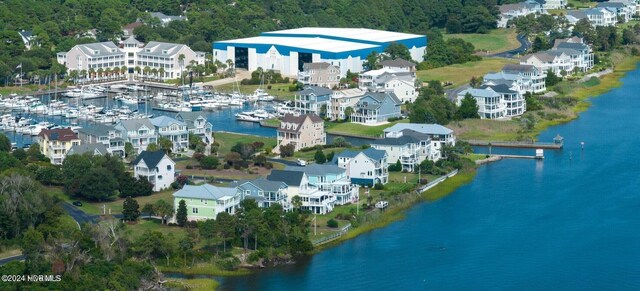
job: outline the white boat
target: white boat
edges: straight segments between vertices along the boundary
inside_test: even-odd
[[[111,85],[110,88],[111,89],[119,90],[123,90],[128,88],[128,86],[124,84],[113,84],[115,85]]]
[[[254,111],[247,111],[235,114],[236,119],[242,121],[258,122],[264,120],[275,117],[275,116],[262,109],[258,109]]]

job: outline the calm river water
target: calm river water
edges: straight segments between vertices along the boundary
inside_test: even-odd
[[[640,290],[640,163],[638,141],[640,134],[640,99],[637,93],[640,86],[640,70],[634,70],[623,79],[623,86],[592,100],[594,105],[576,120],[567,124],[550,128],[540,136],[540,140],[550,141],[557,133],[565,137],[565,148],[560,151],[546,151],[544,161],[522,160],[505,160],[481,167],[473,181],[438,202],[421,204],[408,211],[406,219],[363,235],[317,254],[294,265],[271,269],[248,276],[223,278],[221,290],[546,290]],[[521,152],[533,155],[533,149]],[[584,151],[580,145],[581,141],[585,142]]]

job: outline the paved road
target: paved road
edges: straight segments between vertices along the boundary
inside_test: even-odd
[[[512,58],[517,55],[521,55],[525,53],[531,48],[531,44],[528,40],[525,35],[521,34],[517,36],[517,40],[519,41],[521,45],[520,47],[516,49],[498,53],[490,55],[488,56],[507,58]]]
[[[25,259],[25,256],[23,255],[16,255],[18,256],[14,256],[6,258],[0,259],[0,266],[14,261],[21,261]]]
[[[289,166],[300,166],[296,163],[298,162],[286,160],[283,159],[269,158],[268,161],[280,163]]]
[[[67,213],[80,225],[84,224],[85,223],[95,223],[99,220],[99,216],[97,215],[89,215],[84,212],[76,207],[66,202],[63,202],[62,206]]]

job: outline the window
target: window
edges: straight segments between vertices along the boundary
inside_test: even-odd
[[[167,170],[170,171],[172,169],[171,165],[167,165]]]
[[[192,213],[197,214],[198,212],[198,208],[192,208]]]

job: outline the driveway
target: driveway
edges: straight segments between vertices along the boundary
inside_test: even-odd
[[[86,213],[80,209],[64,201],[62,205],[65,211],[77,222],[79,226],[85,223],[96,223],[100,221],[100,215],[90,215]],[[120,214],[110,215],[115,218],[122,219],[124,215]]]
[[[25,259],[25,256],[23,255],[18,255],[14,256],[1,259],[0,260],[0,266],[14,261],[21,261]]]

